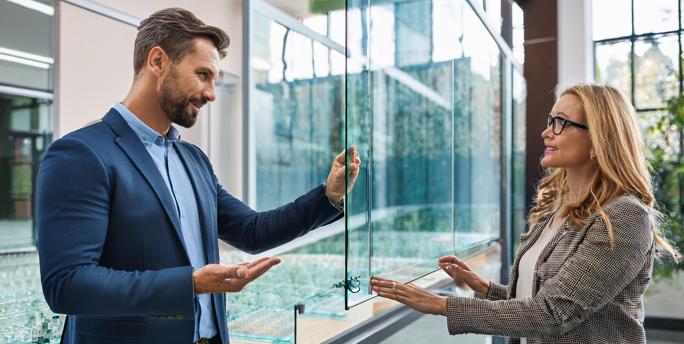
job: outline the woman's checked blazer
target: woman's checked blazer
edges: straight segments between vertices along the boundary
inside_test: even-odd
[[[525,337],[529,343],[645,343],[643,295],[651,279],[654,257],[653,215],[633,196],[625,194],[604,205],[603,209],[610,220],[614,236],[614,249],[612,249],[606,222],[597,212],[586,219],[582,228],[573,227],[567,219],[541,253],[535,267],[532,298],[515,299],[520,259],[539,237],[542,231],[554,214],[550,213],[536,222],[528,233],[522,235],[519,248],[506,286],[492,282],[485,299],[458,297],[449,297],[447,301],[447,321],[450,334],[478,333],[510,337],[509,343],[519,343],[519,338]]]

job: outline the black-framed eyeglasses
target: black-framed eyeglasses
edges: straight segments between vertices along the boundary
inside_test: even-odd
[[[553,133],[556,135],[560,135],[562,132],[566,124],[570,124],[579,128],[587,130],[589,129],[586,125],[571,121],[563,118],[558,117],[554,117],[550,113],[547,122],[547,127],[553,126]]]

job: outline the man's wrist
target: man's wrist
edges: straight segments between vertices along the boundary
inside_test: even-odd
[[[332,196],[328,193],[327,186],[327,181],[323,183],[323,185],[324,193],[333,207],[340,211],[344,211],[344,198],[343,196],[339,197]]]

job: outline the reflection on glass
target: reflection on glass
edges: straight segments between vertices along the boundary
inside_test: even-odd
[[[0,84],[6,84],[43,90],[52,90],[52,66],[54,62],[52,55],[52,46],[53,0],[43,1],[37,5],[39,10],[29,8],[13,2],[0,0]]]
[[[650,40],[642,40],[636,41],[634,46],[635,56],[635,107],[639,109],[656,108],[666,107],[665,100],[673,96],[678,92],[679,66],[677,57],[679,53],[679,44],[677,35],[672,35]]]
[[[640,34],[656,32],[664,32],[677,30],[679,28],[678,17],[678,5],[677,0],[634,0],[634,30],[636,35]],[[630,20],[624,20],[626,23]]]
[[[632,18],[632,10],[628,0],[599,0],[597,1],[592,1],[593,9],[592,8],[593,22],[593,39],[596,40],[611,38],[628,36],[632,34],[631,22],[628,18]]]
[[[36,239],[33,219],[35,212],[35,178],[46,147],[51,140],[51,102],[46,100],[9,96],[0,94],[0,146],[0,250],[33,247]]]
[[[272,209],[292,201],[305,192],[325,181],[333,159],[344,147],[343,137],[344,81],[342,76],[328,78],[329,62],[327,57],[330,49],[295,32],[258,13],[253,13],[254,26],[252,32],[252,67],[255,87],[251,90],[252,112],[259,129],[255,130],[256,140],[256,209],[261,210]],[[314,65],[316,74],[319,78],[314,78]]]
[[[595,49],[596,69],[596,81],[608,84],[618,88],[625,94],[628,99],[632,98],[631,85],[631,42],[625,41],[616,43],[596,45]]]

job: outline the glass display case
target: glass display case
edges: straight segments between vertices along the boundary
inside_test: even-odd
[[[429,286],[447,277],[437,272],[436,258],[454,254],[464,259],[500,253],[499,235],[510,228],[516,209],[516,189],[524,176],[524,122],[525,83],[521,68],[478,3],[464,0],[348,0],[345,7],[299,21],[261,0],[249,0],[245,2],[244,96],[245,126],[245,201],[256,210],[267,210],[288,202],[324,181],[334,157],[345,148],[355,144],[363,162],[357,180],[345,199],[345,220],[318,229],[285,248],[261,254],[280,257],[283,262],[236,294],[227,294],[226,309],[231,342],[320,343],[382,314],[395,303],[375,297],[368,286],[371,275]],[[57,341],[65,318],[50,312],[41,296],[37,254],[14,256],[0,270],[0,344]],[[221,253],[222,265],[234,265],[261,257],[226,248]]]

